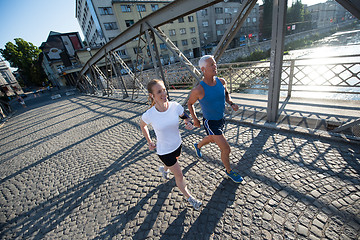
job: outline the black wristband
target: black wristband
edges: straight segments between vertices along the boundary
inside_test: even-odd
[[[232,102],[231,101],[230,106],[233,106],[235,104]]]
[[[189,117],[184,110],[183,116],[180,116],[181,119],[188,119]]]

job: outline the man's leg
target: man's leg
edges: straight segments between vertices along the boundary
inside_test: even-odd
[[[221,151],[221,159],[225,167],[227,172],[230,173],[231,169],[230,163],[229,161],[229,157],[231,150],[229,145],[224,135],[211,135],[212,139],[219,147]]]
[[[210,143],[210,142],[214,142],[214,140],[213,140],[211,135],[207,135],[209,136],[205,136],[198,144],[198,147],[199,149],[204,146]]]

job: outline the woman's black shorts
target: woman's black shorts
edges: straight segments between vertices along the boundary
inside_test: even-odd
[[[179,157],[181,153],[182,144],[176,150],[170,153],[163,155],[158,155],[162,162],[168,167],[170,167],[174,165],[177,161],[177,157]]]

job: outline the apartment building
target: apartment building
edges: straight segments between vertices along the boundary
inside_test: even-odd
[[[51,31],[48,36],[47,40],[41,44],[40,48],[42,51],[40,58],[44,70],[47,75],[49,80],[52,82],[53,86],[59,86],[74,85],[71,83],[69,83],[67,78],[65,77],[64,72],[65,69],[73,69],[78,65],[78,61],[76,57],[76,51],[83,49],[83,45],[80,38],[79,33],[75,32],[65,33],[60,33]]]
[[[116,19],[111,7],[111,0],[76,0],[76,17],[80,26],[86,41],[88,45],[92,47],[104,45],[107,41],[120,33],[119,29],[117,28]]]
[[[22,94],[23,92],[21,87],[8,66],[5,61],[0,58],[0,86],[1,90],[0,93],[0,97],[3,96],[12,96],[16,94]]]
[[[320,28],[329,27],[334,24],[335,24],[348,20],[352,18],[352,16],[347,10],[334,0],[328,0],[327,2],[315,4],[310,6],[306,6],[306,10],[310,12],[311,16],[312,28],[317,29],[315,28]]]
[[[232,21],[237,15],[243,1],[244,0],[226,0],[226,1],[218,3],[207,8],[201,10],[197,12],[198,23],[199,29],[201,46],[204,53],[211,53],[212,50],[217,44],[221,39],[224,34]],[[254,42],[258,41],[259,25],[259,6],[257,3],[238,32],[231,44],[230,47],[237,47],[246,44],[250,42]]]
[[[144,17],[172,2],[173,1],[155,0],[149,0],[147,1],[141,0],[76,0],[76,15],[86,40],[91,47],[107,43],[119,34]],[[199,34],[196,13],[180,18],[171,23],[164,25],[161,28],[165,33],[184,54],[189,58],[200,56],[200,47]],[[123,60],[131,67],[135,65],[138,42],[139,41],[135,40],[119,48],[118,52]],[[169,51],[164,43],[157,39],[157,43],[159,51],[161,62],[165,64],[176,61],[175,57]],[[143,54],[148,56],[145,59],[145,65],[151,64],[151,59],[147,54]]]
[[[174,44],[183,52],[186,57],[190,58],[199,57],[200,55],[200,45],[198,28],[196,14],[194,13],[176,20],[171,23],[161,26],[161,29]],[[113,3],[114,10],[117,16],[118,22],[120,29],[126,29],[142,18],[168,4],[173,1],[132,1],[114,0]],[[160,59],[163,64],[171,63],[175,61],[175,58],[160,39],[156,39],[160,55]],[[135,56],[137,53],[138,40],[134,40],[126,45],[126,47],[120,51],[121,57],[124,59],[131,59],[134,61]],[[148,56],[145,60],[145,64],[151,63],[151,58]]]

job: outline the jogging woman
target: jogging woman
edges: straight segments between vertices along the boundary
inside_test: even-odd
[[[191,195],[186,186],[185,180],[180,166],[178,161],[181,151],[182,144],[179,129],[179,117],[185,121],[186,129],[191,130],[193,129],[193,125],[191,124],[189,116],[184,111],[184,109],[178,102],[168,101],[166,89],[163,81],[155,79],[149,82],[147,86],[148,91],[151,102],[151,107],[142,116],[140,123],[141,130],[148,143],[150,151],[156,148],[157,154],[164,165],[159,167],[159,170],[164,178],[168,180],[168,169],[174,174],[176,184],[187,200],[197,211],[202,203]],[[153,127],[156,137],[156,145],[151,139],[147,125],[149,124]]]

